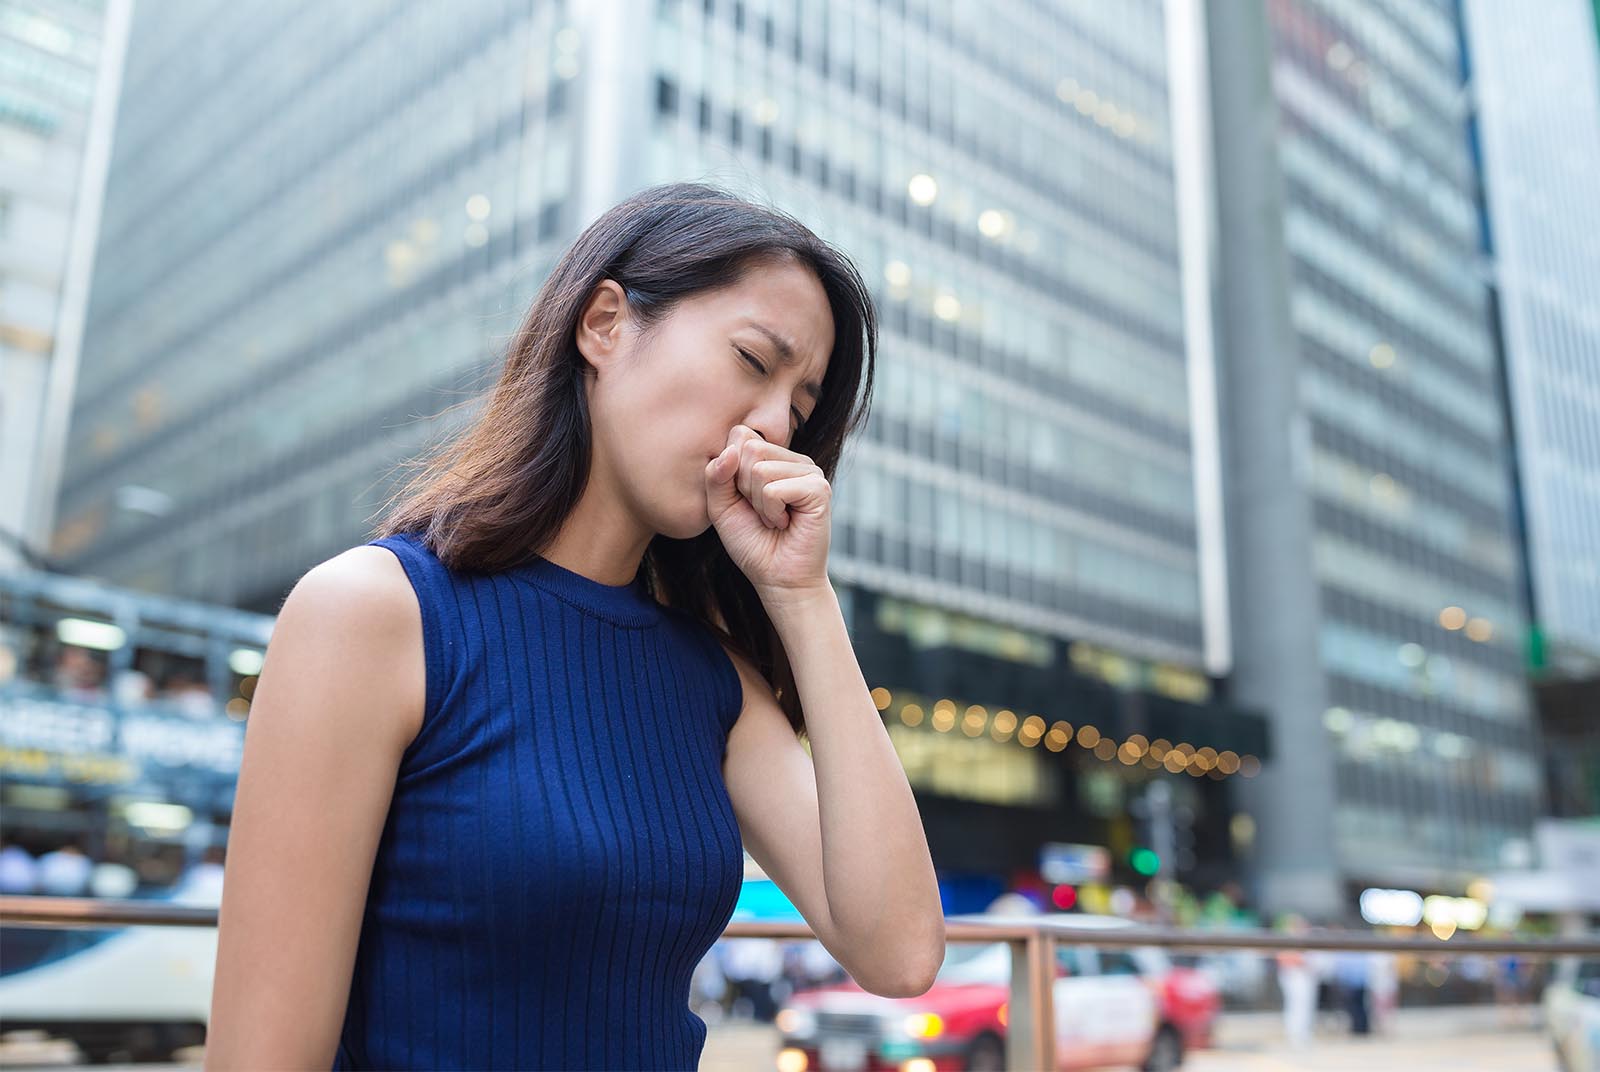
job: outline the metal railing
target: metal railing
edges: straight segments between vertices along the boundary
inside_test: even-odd
[[[1514,955],[1538,960],[1564,956],[1600,957],[1600,937],[1573,937],[1536,940],[1454,937],[1450,939],[1394,937],[1322,930],[1288,933],[1247,930],[1203,931],[1133,925],[1115,928],[1077,926],[1067,917],[997,916],[957,916],[946,919],[946,939],[952,943],[1007,943],[1012,953],[1006,1048],[1008,1069],[1056,1068],[1053,996],[1057,944],[1127,947],[1158,947],[1180,951],[1237,950],[1264,952],[1315,950],[1413,953],[1434,956]],[[132,900],[0,895],[0,926],[87,928],[149,925],[214,928],[218,920],[217,908]],[[724,928],[722,938],[770,938],[782,940],[811,940],[816,937],[807,924],[797,922],[733,921]]]

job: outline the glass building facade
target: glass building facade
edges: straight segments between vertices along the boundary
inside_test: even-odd
[[[574,63],[559,7],[508,2],[463,6],[379,3],[271,5],[145,4],[136,10],[54,547],[70,564],[140,588],[271,610],[305,567],[356,542],[385,489],[376,482],[392,461],[419,449],[438,424],[424,419],[478,387],[570,228]]]
[[[1594,176],[1600,173],[1600,35],[1590,0],[1551,0],[1531,19],[1504,5],[1473,0],[1465,5],[1476,111],[1477,145],[1484,175],[1488,236],[1494,252],[1502,338],[1515,434],[1528,559],[1537,622],[1550,640],[1600,657],[1600,465],[1600,198],[1595,197]]]
[[[866,673],[929,814],[939,863],[992,872],[1029,865],[1042,837],[1123,845],[1132,839],[1125,804],[1147,779],[1184,772],[1179,799],[1197,823],[1174,862],[1181,876],[1222,882],[1243,826],[1229,824],[1231,779],[1256,775],[1268,745],[1263,719],[1218,702],[1203,622],[1164,7],[1159,1],[1022,4],[993,8],[918,0],[672,0],[567,4],[507,0],[466,5],[359,3],[241,8],[177,1],[137,9],[56,549],[70,563],[132,585],[272,612],[301,571],[362,539],[391,464],[450,430],[462,414],[425,418],[490,383],[505,342],[554,257],[603,209],[645,185],[688,178],[715,181],[794,213],[853,256],[876,293],[883,329],[873,415],[838,476],[831,564]]]
[[[1266,901],[1316,911],[1349,911],[1349,886],[1395,884],[1459,892],[1472,877],[1500,866],[1507,844],[1525,839],[1541,804],[1540,771],[1520,651],[1526,629],[1507,428],[1479,223],[1479,182],[1469,144],[1461,35],[1455,6],[1445,0],[1400,4],[1347,0],[1274,0],[1264,5],[1214,5],[1211,27],[1227,319],[1223,329],[1230,431],[1230,515],[1240,699],[1272,710],[1280,760],[1259,784]],[[1254,123],[1276,132],[1271,144],[1249,134]]]
[[[0,490],[0,568],[25,558],[18,542],[32,552],[44,552],[49,539],[80,342],[131,0],[9,0],[0,7]]]
[[[796,212],[852,255],[875,289],[884,322],[884,350],[872,422],[840,481],[837,505],[839,573],[879,589],[1065,635],[1096,639],[1137,654],[1197,665],[1202,641],[1162,7],[1157,3],[981,7],[938,3],[670,3],[657,4],[647,159],[637,184],[714,175]]]

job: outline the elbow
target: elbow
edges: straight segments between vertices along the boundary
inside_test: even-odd
[[[884,997],[899,998],[912,998],[921,996],[931,988],[944,960],[946,949],[944,921],[941,916],[932,935],[889,960],[896,971],[883,974],[873,980],[871,985],[858,979],[863,988]]]

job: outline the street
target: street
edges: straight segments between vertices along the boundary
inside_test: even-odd
[[[1555,1072],[1556,1066],[1549,1042],[1541,1030],[1526,1027],[1499,1028],[1486,1024],[1473,1029],[1453,1017],[1428,1016],[1401,1023],[1394,1035],[1358,1040],[1342,1037],[1319,1037],[1305,1053],[1290,1052],[1279,1039],[1263,1029],[1265,1018],[1246,1015],[1219,1030],[1219,1048],[1191,1053],[1182,1065],[1186,1072],[1386,1072],[1402,1068],[1407,1072]],[[779,1035],[770,1025],[735,1022],[712,1027],[700,1067],[703,1072],[753,1072],[774,1069]],[[0,1068],[68,1067],[74,1065],[70,1044],[15,1039],[0,1045]],[[187,1063],[104,1066],[130,1072],[182,1072],[200,1067],[200,1053],[193,1050]]]
[[[1400,1035],[1359,1040],[1320,1036],[1305,1053],[1292,1053],[1278,1039],[1262,1037],[1254,1021],[1246,1017],[1240,1024],[1245,1030],[1219,1033],[1219,1048],[1189,1054],[1182,1067],[1187,1072],[1392,1072],[1555,1072],[1556,1066],[1549,1042],[1540,1029],[1522,1028],[1439,1031],[1437,1019],[1402,1026]],[[777,1033],[766,1025],[732,1024],[712,1028],[700,1068],[702,1072],[744,1072],[775,1067],[772,1059],[777,1049]]]

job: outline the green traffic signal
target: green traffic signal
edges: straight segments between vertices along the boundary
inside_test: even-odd
[[[1147,877],[1155,876],[1159,872],[1161,864],[1160,858],[1156,852],[1149,848],[1141,847],[1133,850],[1130,855],[1129,861],[1133,869],[1138,873]]]

